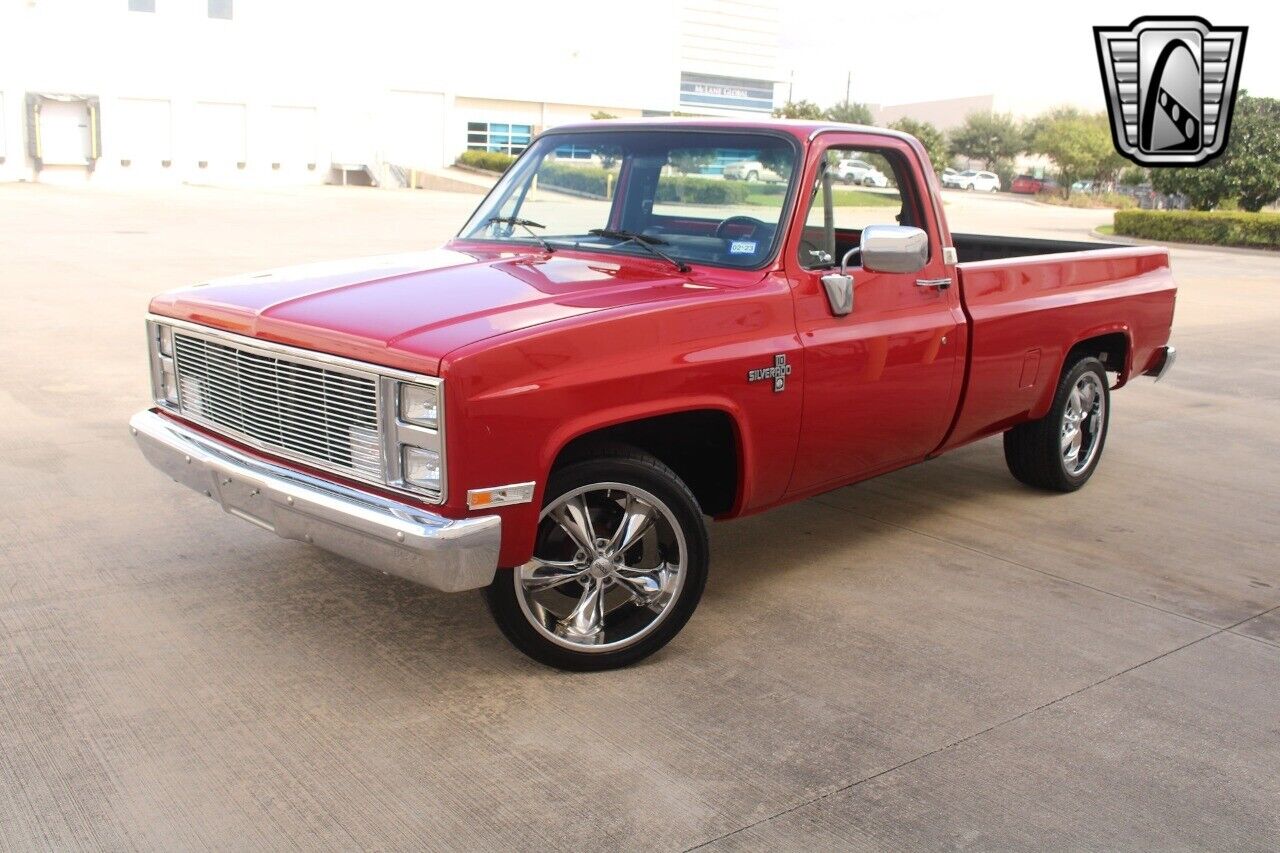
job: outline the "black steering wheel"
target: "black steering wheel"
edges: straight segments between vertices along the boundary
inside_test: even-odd
[[[725,238],[725,230],[732,225],[746,225],[750,226],[749,238],[754,238],[758,230],[764,228],[769,228],[768,224],[754,217],[743,215],[734,215],[726,218],[719,222],[714,229],[713,236],[723,239]]]

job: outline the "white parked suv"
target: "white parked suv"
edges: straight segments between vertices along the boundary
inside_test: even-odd
[[[1000,179],[996,174],[985,171],[967,170],[957,173],[943,176],[942,182],[944,187],[991,192],[1001,191],[1001,184]]]
[[[871,187],[888,187],[889,183],[887,176],[870,164],[865,161],[854,159],[840,160],[836,170],[836,177],[843,182]]]
[[[743,180],[749,182],[763,181],[776,183],[786,181],[784,177],[758,161],[748,160],[726,164],[723,169],[723,178],[730,180]]]

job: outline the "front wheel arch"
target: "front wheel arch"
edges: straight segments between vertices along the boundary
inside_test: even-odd
[[[583,429],[560,444],[547,468],[548,478],[565,465],[595,456],[603,446],[623,444],[649,453],[671,469],[689,486],[704,514],[716,517],[734,515],[744,502],[748,470],[746,444],[741,425],[734,414],[722,408],[691,408],[600,424]]]

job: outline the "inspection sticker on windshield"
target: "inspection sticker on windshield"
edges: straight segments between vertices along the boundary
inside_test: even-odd
[[[749,241],[741,240],[732,242],[729,250],[730,254],[754,254],[757,246],[757,241]]]

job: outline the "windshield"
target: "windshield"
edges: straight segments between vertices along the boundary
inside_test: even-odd
[[[798,148],[786,139],[763,133],[630,129],[549,134],[539,138],[504,176],[460,233],[461,238],[537,245],[539,239],[550,248],[572,247],[655,257],[652,246],[676,261],[745,268],[759,267],[774,254]],[[624,235],[642,236],[628,241]]]

